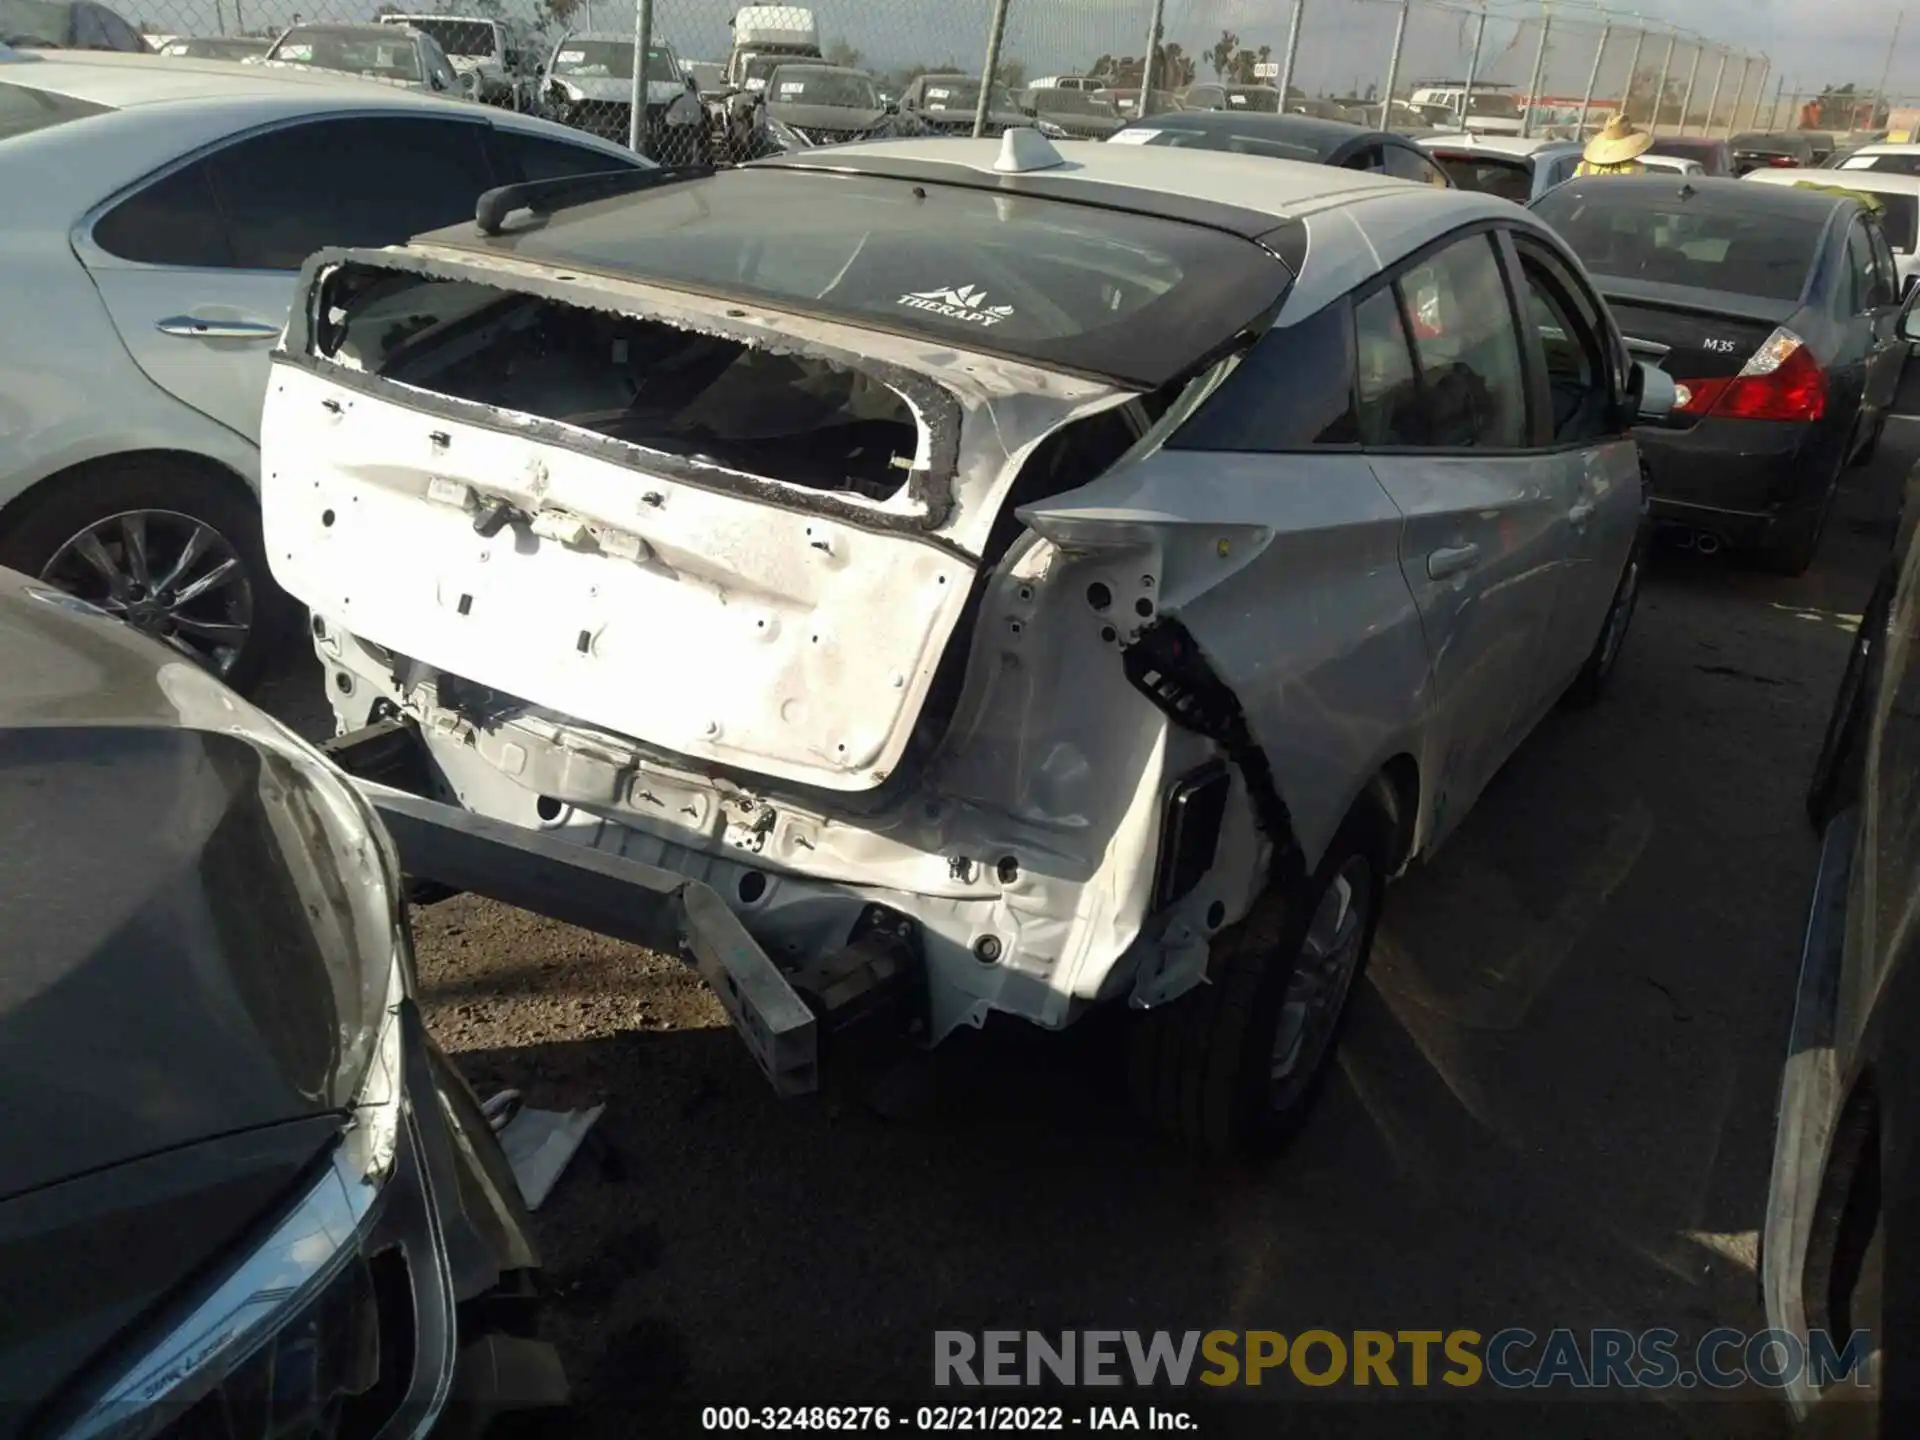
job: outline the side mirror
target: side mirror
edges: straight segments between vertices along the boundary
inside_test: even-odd
[[[901,113],[901,105],[897,102],[889,101],[884,103],[883,109],[885,114],[892,116],[897,115]]]
[[[1634,419],[1639,421],[1662,420],[1670,416],[1678,404],[1678,388],[1674,378],[1662,369],[1635,361],[1629,386],[1630,396],[1633,402]]]
[[[429,75],[429,82],[432,89],[436,91],[444,91],[446,87],[440,76],[436,73]]]

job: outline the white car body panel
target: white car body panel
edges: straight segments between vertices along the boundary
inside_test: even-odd
[[[1853,167],[1851,159],[1836,169],[1755,170],[1743,177],[1745,181],[1762,184],[1827,186],[1874,195],[1894,195],[1911,197],[1920,205],[1920,175]],[[1889,230],[1887,236],[1903,286],[1920,269],[1920,236],[1911,237]],[[1920,156],[1920,146],[1875,146],[1875,150],[1905,150]]]
[[[414,719],[446,790],[469,809],[701,879],[718,890],[771,955],[830,954],[868,904],[885,904],[923,927],[933,1040],[996,1009],[1059,1027],[1096,999],[1160,1004],[1203,980],[1210,935],[1244,915],[1267,883],[1275,848],[1243,769],[1235,768],[1215,862],[1191,892],[1151,912],[1163,800],[1172,782],[1221,756],[1220,743],[1170,718],[1126,677],[1123,656],[1153,626],[1177,621],[1230,692],[1268,765],[1300,862],[1314,866],[1363,788],[1395,763],[1415,773],[1410,852],[1436,844],[1587,658],[1640,523],[1639,475],[1631,441],[1516,456],[1176,451],[1163,442],[1233,363],[1218,362],[1150,429],[1127,390],[933,342],[605,276],[567,276],[524,259],[422,243],[357,262],[484,282],[759,343],[854,354],[938,384],[959,404],[954,510],[921,538],[886,529],[900,497],[824,522],[820,493],[765,477],[664,478],[644,447],[407,386],[293,349],[275,358],[267,415],[266,545],[279,582],[313,609],[330,699],[343,732],[392,711]],[[1244,204],[1251,177],[1279,219],[1303,218],[1308,259],[1276,322],[1291,326],[1440,235],[1488,218],[1554,240],[1530,215],[1494,198],[1253,157],[1085,145],[1058,174]],[[1019,509],[1025,532],[983,579],[968,630],[959,605],[1023,459],[1060,427],[1119,406],[1141,421],[1136,444],[1092,478]],[[927,752],[909,749],[943,651],[965,645],[959,691]],[[861,147],[991,167],[998,142],[942,141]],[[472,523],[482,498],[511,500],[528,523],[485,540]],[[1478,543],[1478,563],[1433,577],[1433,554]]]
[[[257,486],[259,411],[270,350],[285,321],[294,272],[191,269],[138,264],[105,254],[87,238],[93,218],[132,190],[205,149],[273,127],[310,118],[417,114],[525,131],[623,157],[621,148],[539,120],[423,96],[355,77],[296,67],[246,66],[187,58],[100,53],[33,52],[5,72],[4,81],[111,108],[109,113],[11,138],[0,146],[0,183],[11,205],[0,239],[9,278],[9,317],[0,339],[0,508],[48,476],[89,460],[136,450],[173,450],[203,457]],[[162,334],[158,322],[184,317],[262,327],[249,339]]]

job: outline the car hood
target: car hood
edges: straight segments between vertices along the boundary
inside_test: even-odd
[[[632,100],[632,80],[610,77],[587,77],[561,75],[554,76],[551,83],[564,89],[576,101],[628,103]],[[688,93],[684,84],[668,80],[650,80],[646,82],[647,104],[651,106],[669,104],[680,95]]]
[[[917,118],[929,125],[945,129],[964,127],[970,129],[976,116],[973,107],[947,109],[921,109],[915,113]],[[1034,120],[1017,111],[1003,111],[995,109],[988,112],[987,125],[1001,129],[1034,125]]]
[[[0,931],[9,937],[0,979],[0,1088],[15,1099],[0,1110],[0,1200],[218,1136],[345,1112],[364,1075],[388,993],[398,936],[386,856],[351,791],[314,755],[186,660],[89,609],[0,570],[0,668],[12,677],[0,704],[0,806],[10,841],[0,852]]]
[[[1078,114],[1043,114],[1036,120],[1024,119],[1018,123],[1035,125],[1044,120],[1077,136],[1095,136],[1102,137],[1112,134],[1128,122],[1121,117]],[[994,116],[994,123],[1002,123],[998,118]]]
[[[808,130],[825,130],[850,133],[872,130],[886,123],[888,116],[884,109],[865,110],[838,106],[768,102],[766,109],[770,115],[788,125]]]

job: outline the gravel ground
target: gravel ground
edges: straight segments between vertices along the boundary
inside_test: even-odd
[[[1044,1036],[1010,1023],[952,1041],[914,1074],[893,1115],[772,1099],[710,994],[677,963],[467,896],[419,912],[415,927],[431,1025],[484,1092],[507,1083],[556,1108],[605,1102],[606,1161],[583,1155],[537,1217],[557,1300],[551,1320],[580,1401],[569,1434],[697,1433],[702,1405],[753,1402],[857,1403],[880,1394],[927,1400],[935,1328],[1477,1329],[1668,1325],[1691,1337],[1717,1324],[1760,1329],[1753,1258],[1771,1150],[1772,1115],[1815,842],[1800,813],[1801,793],[1903,474],[1920,447],[1920,422],[1895,420],[1875,466],[1855,471],[1815,571],[1789,582],[1675,551],[1658,558],[1612,691],[1595,711],[1552,715],[1519,752],[1442,854],[1397,885],[1330,1086],[1283,1161],[1260,1172],[1196,1168],[1143,1134],[1128,1114],[1110,1030]],[[1636,1404],[1543,1406],[1519,1425],[1528,1435],[1766,1434],[1784,1427],[1777,1411],[1687,1398]],[[1320,1432],[1391,1414],[1388,1433],[1486,1433],[1499,1404],[1453,1414],[1331,1402],[1293,1387],[1286,1410],[1217,1411],[1204,1430]],[[268,704],[309,728],[324,723],[317,685],[304,666],[274,684]]]

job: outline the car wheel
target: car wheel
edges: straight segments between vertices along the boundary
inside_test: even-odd
[[[1643,524],[1635,538],[1608,611],[1588,657],[1563,697],[1566,704],[1575,708],[1590,706],[1599,700],[1616,666],[1637,605],[1648,546],[1648,528]]]
[[[1886,629],[1891,609],[1895,579],[1891,569],[1883,575],[1864,610],[1848,658],[1806,794],[1806,813],[1815,830],[1823,830],[1833,815],[1851,804],[1858,795],[1861,766],[1860,747],[1866,732],[1866,684],[1875,645]]]
[[[1812,564],[1837,498],[1840,466],[1836,466],[1836,473],[1827,486],[1818,508],[1767,540],[1754,554],[1754,560],[1761,568],[1783,576],[1794,577],[1803,574]]]
[[[1294,894],[1269,893],[1240,921],[1213,937],[1206,984],[1135,1018],[1129,1038],[1129,1082],[1137,1107],[1148,1122],[1200,1154],[1216,1157],[1258,1155],[1276,1150],[1298,1128],[1325,1078],[1354,984],[1362,974],[1372,945],[1388,871],[1389,824],[1377,805],[1366,799],[1348,816],[1312,877],[1293,886]]]
[[[237,483],[225,483],[192,466],[160,458],[109,460],[58,480],[0,534],[0,563],[28,573],[90,602],[179,649],[240,690],[256,680],[277,637],[284,632],[293,604],[271,580],[262,541],[258,507]]]

